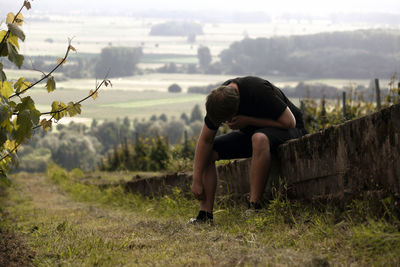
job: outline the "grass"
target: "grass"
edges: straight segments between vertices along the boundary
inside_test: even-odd
[[[190,64],[188,63],[196,64],[198,63],[198,59],[196,55],[190,55],[170,54],[144,54],[142,58],[141,59],[141,63],[170,63],[172,62],[176,64]]]
[[[204,102],[205,96],[203,95],[188,95],[184,94],[186,95],[175,95],[174,97],[158,99],[152,99],[137,101],[135,101],[116,103],[105,104],[101,106],[103,107],[107,107],[126,108],[134,109],[146,107],[162,106],[169,105],[173,105],[185,103],[190,102],[194,103],[193,102],[197,103],[200,102]]]
[[[75,266],[162,265],[226,265],[230,266],[239,265],[309,265],[313,266],[342,265],[400,265],[400,240],[399,225],[389,201],[376,203],[381,208],[386,205],[386,213],[375,213],[372,204],[364,201],[356,201],[343,212],[331,205],[316,207],[289,201],[281,194],[277,194],[267,209],[249,216],[244,215],[245,205],[239,203],[233,206],[219,203],[215,211],[215,226],[186,226],[186,220],[198,210],[196,201],[183,197],[184,193],[177,190],[171,195],[154,199],[145,198],[137,195],[127,194],[119,186],[102,190],[95,186],[82,184],[74,179],[82,175],[77,169],[69,173],[54,165],[47,171],[47,179],[42,175],[22,174],[13,178],[14,184],[8,190],[8,197],[2,197],[2,214],[9,214],[1,220],[0,229],[12,229],[24,237],[28,246],[36,253],[32,263],[36,266],[61,265]]]
[[[205,96],[203,95],[181,93],[175,94],[164,92],[139,92],[123,90],[105,90],[99,92],[99,96],[96,100],[90,99],[82,103],[82,113],[75,118],[95,118],[99,120],[109,119],[114,120],[118,118],[128,117],[132,119],[136,118],[141,119],[143,118],[148,119],[154,114],[158,116],[163,113],[170,117],[174,116],[178,119],[183,112],[190,113],[195,105],[198,104],[203,108]],[[72,100],[75,101],[86,96],[89,91],[79,90],[69,90],[65,89],[54,92],[54,94],[48,94],[43,88],[42,92],[38,90],[32,91],[32,96],[38,109],[43,112],[51,110],[50,104],[55,100],[67,103]]]

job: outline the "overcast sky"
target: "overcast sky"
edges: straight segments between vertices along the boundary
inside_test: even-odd
[[[272,1],[262,0],[231,0],[227,1],[215,0],[119,0],[35,0],[31,2],[35,11],[66,12],[93,10],[99,13],[118,12],[124,13],[128,11],[133,12],[137,11],[139,12],[151,10],[151,9],[160,10],[198,11],[207,10],[231,12],[238,12],[242,11],[249,12],[264,12],[272,14],[289,13],[317,14],[342,13],[386,12],[393,13],[400,13],[400,0],[298,0],[276,0]],[[21,0],[0,0],[0,10],[2,15],[11,9],[15,10],[24,2]]]

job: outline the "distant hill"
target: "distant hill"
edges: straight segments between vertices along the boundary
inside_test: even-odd
[[[169,22],[162,23],[154,25],[151,28],[150,35],[165,36],[183,36],[196,35],[203,34],[202,26],[200,24],[192,22],[169,21]]]
[[[385,76],[400,71],[400,30],[358,30],[356,31],[324,33],[309,35],[269,38],[245,39],[241,41],[232,43],[228,49],[222,51],[220,55],[220,61],[215,64],[222,73],[237,74],[269,75],[273,74],[325,78],[367,78]]]

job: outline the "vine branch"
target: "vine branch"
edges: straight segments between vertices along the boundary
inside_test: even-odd
[[[35,86],[44,80],[49,78],[53,72],[57,70],[61,65],[63,65],[68,57],[70,50],[74,49],[71,45],[72,38],[68,40],[68,45],[67,50],[64,56],[60,62],[47,74],[39,80],[33,83],[29,86],[23,90],[10,96],[8,99],[18,96],[22,94],[28,90]]]
[[[16,21],[17,17],[21,12],[24,7],[25,7],[28,2],[29,4],[29,1],[25,0],[22,6],[15,16],[14,17],[12,23],[14,23]],[[3,38],[1,42],[0,41],[0,46],[3,50],[5,46],[4,47],[2,46],[5,41],[9,38],[9,35],[11,31],[9,29],[6,34]],[[2,51],[1,49],[0,54]]]
[[[89,95],[78,101],[74,103],[74,107],[79,104],[85,101],[95,95],[102,86],[104,83],[107,87],[110,82],[107,78],[109,74],[110,70],[109,70],[100,84],[97,85],[95,90],[90,93]],[[45,112],[41,113],[41,115],[51,115],[53,116],[49,119],[51,120],[52,119],[58,114],[68,109],[70,107],[64,107],[60,109],[55,111]],[[33,128],[33,129],[37,129],[38,128],[42,126],[40,125],[38,125]]]

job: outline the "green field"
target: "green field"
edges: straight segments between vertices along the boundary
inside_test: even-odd
[[[174,117],[179,118],[182,112],[190,113],[194,106],[198,103],[202,109],[204,107],[205,95],[191,94],[182,93],[178,94],[163,92],[153,92],[147,91],[143,92],[139,92],[123,90],[105,90],[99,92],[99,96],[96,100],[90,99],[82,103],[82,115],[73,118],[95,118],[101,120],[107,119],[112,120],[118,118],[129,117],[130,119],[139,118],[143,118],[147,119],[154,114],[158,116],[163,113],[170,117]],[[50,105],[55,100],[64,102],[75,101],[87,96],[88,91],[84,90],[68,90],[64,89],[58,91],[53,94],[49,94],[44,90],[36,90],[32,91],[32,96],[38,109],[43,112],[51,110]],[[67,117],[62,121],[69,121]]]
[[[193,86],[204,86],[210,84],[216,84],[233,77],[226,75],[186,74],[164,74],[153,73],[129,77],[111,78],[113,87],[102,87],[99,92],[99,96],[96,100],[90,99],[83,103],[82,108],[82,114],[73,120],[90,120],[94,118],[102,120],[126,117],[132,118],[148,118],[154,114],[159,115],[163,113],[170,117],[174,116],[179,117],[182,112],[190,113],[194,105],[199,104],[204,111],[205,95],[191,94],[186,93],[188,87]],[[38,109],[43,112],[49,111],[52,101],[60,101],[64,102],[77,101],[87,96],[90,90],[95,89],[96,79],[73,79],[57,81],[58,77],[56,74],[57,90],[49,94],[45,89],[45,84],[38,85],[31,93]],[[322,79],[320,80],[302,80],[313,84],[318,82],[340,87],[360,84],[367,85],[371,82],[368,80],[343,80]],[[32,71],[6,70],[8,77],[16,80],[20,73],[23,77],[36,79],[40,77],[40,73]],[[271,81],[281,87],[288,85],[295,86],[300,81],[292,77],[271,77]],[[166,88],[175,82],[182,87],[183,93],[168,93]],[[381,81],[382,89],[388,81]],[[295,104],[298,104],[298,99],[292,99]],[[62,121],[67,122],[67,118]]]

